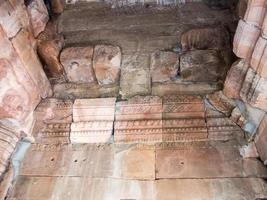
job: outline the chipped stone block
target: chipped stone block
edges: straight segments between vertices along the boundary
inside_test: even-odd
[[[118,84],[120,74],[121,60],[121,51],[119,47],[104,45],[96,45],[94,49],[93,67],[95,72],[96,78],[99,84],[101,85]]]
[[[264,163],[266,166],[267,164],[267,116],[266,114],[260,125],[258,129],[257,134],[255,140],[255,144],[258,152],[261,159]]]
[[[73,110],[73,121],[76,122],[82,122],[98,120],[114,120],[115,104],[116,98],[97,98],[95,99],[77,99],[74,101]]]
[[[226,79],[224,83],[224,87],[223,92],[228,98],[239,99],[240,99],[240,94],[239,94],[248,69],[249,67],[249,63],[244,60],[239,60],[234,63],[233,64],[227,74]]]
[[[226,28],[222,26],[221,26],[216,27],[200,28],[192,29],[182,34],[181,39],[182,50],[185,51],[199,49],[199,50],[210,49],[221,49],[230,48],[229,43],[230,37],[228,32]]]
[[[241,19],[242,20],[239,20],[238,26],[234,37],[233,46],[233,50],[237,57],[238,56],[240,58],[250,58],[253,52],[254,48],[260,34],[260,29],[251,24],[246,23],[246,22]]]
[[[28,6],[27,5],[27,10],[30,18],[31,24],[33,28],[34,36],[36,37],[45,29],[46,23],[47,23],[49,19],[48,12],[44,3],[44,1],[36,0],[32,0]]]
[[[60,55],[60,60],[65,70],[67,78],[70,82],[83,83],[90,83],[95,82],[95,75],[93,69],[92,63],[93,51],[93,47],[68,47],[70,48],[63,49],[63,50]]]
[[[151,56],[150,70],[152,82],[161,82],[170,81],[176,78],[179,68],[179,57],[176,53],[165,51],[160,51],[153,53]]]
[[[51,123],[71,123],[72,121],[72,114],[73,104],[71,100],[64,100],[53,98],[48,98],[41,101],[41,102],[36,109],[34,113],[36,120],[39,121],[50,124]]]
[[[263,75],[267,76],[267,70],[264,68],[267,68],[267,64],[265,67],[265,63],[260,61],[265,59],[264,56],[265,49],[267,48],[267,39],[264,38],[260,36],[257,42],[254,50],[252,56],[250,63],[251,63],[251,67],[261,75]],[[263,73],[262,71],[263,69]]]
[[[206,81],[215,82],[219,80],[221,75],[221,72],[225,70],[225,64],[223,60],[221,58],[219,53],[215,50],[198,50],[194,51],[190,51],[180,56],[180,74],[183,81],[192,81],[201,82]]]
[[[149,70],[149,58],[148,56],[140,55],[124,55],[122,61],[121,71],[120,88],[121,88],[120,93],[121,94],[123,99],[131,98],[132,97],[136,95],[149,95],[151,91],[151,80]]]
[[[244,20],[248,23],[252,24],[256,26],[261,27],[266,13],[267,9],[266,1],[264,0],[250,0],[248,1],[248,5],[244,18]]]

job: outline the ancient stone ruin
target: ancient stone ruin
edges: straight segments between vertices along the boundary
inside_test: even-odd
[[[1,0],[0,6],[0,200],[135,200],[140,199],[155,200],[267,200],[267,53],[267,0],[117,0],[93,1],[85,0]]]

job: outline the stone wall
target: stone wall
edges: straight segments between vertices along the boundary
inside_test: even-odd
[[[267,4],[266,0],[249,0],[247,6],[246,13],[239,15],[241,17],[236,32],[233,43],[233,50],[239,60],[234,63],[228,72],[224,87],[224,93],[227,97],[235,99],[239,106],[236,110],[233,111],[232,116],[234,119],[238,114],[241,127],[249,134],[250,139],[253,139],[256,134],[256,138],[255,143],[262,160],[266,163],[266,159],[267,151],[265,147],[267,144],[266,136],[267,132],[265,131],[266,121],[267,101],[267,95],[266,91],[267,87],[267,11]],[[244,4],[244,1],[240,1],[240,4]]]
[[[44,29],[49,18],[46,8],[42,1],[38,0],[34,0],[26,7],[23,0],[3,0],[0,4],[0,44],[1,48],[0,55],[0,117],[1,153],[0,157],[1,161],[0,168],[1,168],[0,175],[4,173],[9,164],[10,157],[16,146],[16,142],[23,137],[31,135],[34,122],[33,111],[42,99],[50,96],[52,92],[50,84],[44,72],[36,51],[36,38]]]

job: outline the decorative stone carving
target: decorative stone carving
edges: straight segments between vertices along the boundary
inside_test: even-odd
[[[120,86],[121,89],[120,94],[121,94],[123,99],[126,99],[132,97],[136,95],[149,95],[151,91],[151,80],[149,70],[149,58],[148,56],[140,55],[124,55],[122,61],[121,71]]]
[[[36,109],[34,113],[37,121],[41,121],[48,124],[52,123],[71,123],[72,121],[72,114],[73,104],[71,100],[63,100],[52,98],[43,99]]]
[[[172,52],[164,51],[160,51],[153,53],[151,56],[150,70],[152,82],[162,82],[169,81],[173,79],[175,79],[178,74],[179,66],[179,57],[176,53]]]
[[[93,65],[96,77],[97,80],[100,85],[105,85],[118,83],[119,79],[120,72],[121,58],[121,51],[119,47],[112,46],[108,45],[99,45],[95,46],[94,51]]]
[[[113,126],[115,111],[115,104],[116,98],[100,98],[98,99],[76,99],[73,106],[73,122],[71,126],[71,130],[70,139],[72,143],[104,143],[109,141],[111,137]]]
[[[239,94],[248,69],[249,67],[249,63],[244,60],[239,60],[234,63],[233,64],[227,74],[225,82],[223,91],[225,95],[229,98],[238,99],[240,99],[240,94]]]
[[[63,49],[63,50],[60,56],[60,60],[65,70],[67,78],[70,82],[85,83],[90,83],[95,82],[95,76],[92,65],[93,49],[93,47],[68,47],[70,48]]]
[[[196,81],[200,82],[205,81],[215,82],[219,80],[222,72],[224,71],[226,66],[224,62],[221,58],[219,53],[215,50],[198,50],[194,51],[190,51],[180,56],[180,74],[183,81]]]
[[[127,101],[121,101],[116,104],[116,111],[115,118],[116,120],[114,126],[114,136],[115,142],[144,142],[148,141],[152,142],[161,141],[162,139],[162,102],[161,98],[154,96],[148,96],[144,97],[140,96],[135,96],[137,97],[132,98]]]
[[[248,73],[247,71],[246,77],[241,90],[240,93],[242,100],[248,103],[253,106],[261,109],[267,111],[267,103],[266,101],[267,97],[267,93],[266,89],[267,85],[267,79],[261,77],[257,74],[250,68],[249,67]]]
[[[261,27],[266,13],[267,9],[266,1],[264,0],[250,0],[248,1],[248,5],[244,18],[244,20],[248,23],[252,24],[256,26]]]
[[[31,24],[33,28],[34,36],[37,37],[45,28],[47,21],[48,23],[49,18],[48,14],[44,1],[34,0],[32,0],[28,6],[27,5],[27,10],[30,18]]]
[[[182,35],[181,40],[182,50],[185,51],[199,49],[199,50],[210,49],[222,49],[229,48],[229,44],[230,38],[229,34],[225,27],[221,26],[217,26],[219,27],[214,27],[202,28],[192,29],[186,32]]]
[[[264,163],[266,166],[267,164],[267,116],[266,114],[262,121],[258,129],[257,134],[255,140],[256,147],[258,152],[261,159]]]
[[[242,129],[233,122],[228,118],[224,117],[210,117],[212,118],[207,118],[208,137],[211,140],[228,140],[230,139],[243,137],[244,134],[243,133]]]
[[[257,41],[260,34],[260,29],[256,27],[253,25],[249,24],[242,20],[239,20],[238,26],[234,37],[233,46],[233,50],[236,55],[237,56],[241,58],[250,58],[254,49],[254,47]]]

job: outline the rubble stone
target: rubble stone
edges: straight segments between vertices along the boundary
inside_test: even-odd
[[[164,51],[158,51],[160,52],[156,52],[151,55],[150,70],[152,82],[161,82],[170,81],[174,79],[175,79],[178,74],[179,66],[179,57],[176,53]]]
[[[96,78],[99,84],[101,85],[105,85],[118,83],[120,74],[121,58],[121,51],[119,47],[104,45],[96,45],[94,49],[93,67],[95,72]]]

